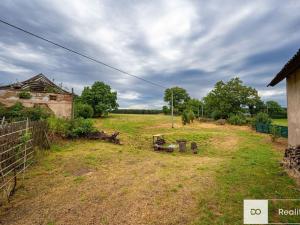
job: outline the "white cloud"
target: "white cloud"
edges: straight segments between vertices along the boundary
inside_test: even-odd
[[[3,17],[11,18],[11,22],[43,35],[50,36],[52,40],[66,45],[126,71],[166,86],[177,85],[185,87],[192,96],[203,97],[213,86],[214,82],[220,79],[229,79],[234,76],[238,75],[247,80],[247,84],[258,88],[263,97],[271,97],[277,95],[285,95],[280,91],[275,93],[273,90],[263,89],[271,79],[274,73],[282,67],[278,60],[262,62],[252,64],[247,61],[248,57],[292,46],[297,50],[300,37],[300,30],[296,23],[299,19],[300,2],[290,1],[283,2],[274,0],[241,2],[237,0],[221,1],[192,1],[180,0],[126,1],[92,0],[87,2],[79,0],[68,0],[64,1],[56,0],[34,1],[34,4],[19,0],[18,7],[13,7],[9,0],[4,0],[0,12]],[[17,75],[24,73],[28,75],[34,71],[39,70],[73,87],[79,92],[85,85],[90,85],[96,80],[102,80],[109,83],[114,89],[118,90],[121,106],[132,107],[160,107],[163,103],[155,88],[127,76],[88,61],[31,38],[26,39],[24,35],[17,31],[11,35],[12,29],[0,36],[0,70],[6,72]],[[196,70],[203,71],[197,75],[191,75],[183,71]],[[258,80],[252,79],[258,74],[266,74]],[[273,58],[272,52],[268,57]],[[140,103],[144,98],[145,104]]]
[[[132,91],[127,91],[123,92],[118,92],[118,95],[120,99],[125,100],[135,100],[140,99],[140,94],[136,92]]]

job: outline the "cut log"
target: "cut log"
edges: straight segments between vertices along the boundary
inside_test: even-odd
[[[88,135],[88,139],[95,140],[102,140],[110,142],[116,144],[120,144],[120,140],[116,137],[121,133],[117,132],[114,132],[114,133],[110,135],[105,133],[106,132],[100,131],[102,132],[97,131],[95,132],[93,132]]]

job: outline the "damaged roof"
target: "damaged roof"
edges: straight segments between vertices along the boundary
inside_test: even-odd
[[[281,70],[275,77],[268,85],[269,86],[274,86],[280,82],[284,79],[291,75],[293,73],[300,68],[300,48],[297,53],[289,60]]]
[[[48,79],[45,75],[41,74],[39,74],[29,79],[22,82],[19,82],[8,85],[2,86],[0,86],[0,90],[9,90],[7,89],[21,90],[35,92],[44,92],[62,94],[71,94],[71,93],[65,90]]]

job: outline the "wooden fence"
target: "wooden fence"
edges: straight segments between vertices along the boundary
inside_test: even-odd
[[[34,157],[34,153],[35,147],[43,148],[50,148],[49,142],[47,136],[47,123],[43,121],[30,121],[26,120],[7,124],[2,121],[0,125],[0,191],[3,191],[7,200],[14,193],[19,175],[24,178],[26,168],[32,164]]]

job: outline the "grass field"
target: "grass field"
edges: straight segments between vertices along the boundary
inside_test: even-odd
[[[288,122],[287,119],[273,119],[273,124],[279,125],[282,126],[288,126]]]
[[[122,146],[96,141],[66,141],[52,147],[52,151],[38,156],[38,162],[28,170],[25,181],[18,189],[11,202],[0,207],[0,224],[21,224],[25,225],[42,224],[51,225],[82,224],[131,224],[197,224],[206,225],[223,224],[234,225],[243,223],[243,199],[298,198],[300,193],[297,185],[284,171],[279,165],[286,142],[271,144],[269,136],[253,132],[248,127],[228,126],[220,126],[210,123],[203,123],[195,122],[191,125],[183,127],[177,117],[175,129],[170,129],[170,118],[162,115],[112,115],[110,118],[95,120],[97,127],[110,132],[117,130],[121,132]],[[164,153],[154,152],[151,147],[152,134],[161,133],[166,135],[167,141],[171,143],[180,138],[198,142],[199,154],[195,155],[190,152],[182,153]],[[270,217],[275,221],[279,222],[277,217]]]

